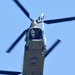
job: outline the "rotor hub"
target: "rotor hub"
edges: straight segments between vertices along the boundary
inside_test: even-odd
[[[37,23],[35,17],[32,21],[31,26],[33,27],[37,27]]]

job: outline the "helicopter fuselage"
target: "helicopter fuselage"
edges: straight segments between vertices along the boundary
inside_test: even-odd
[[[43,73],[44,59],[44,55],[43,57],[42,53],[44,49],[44,43],[43,34],[41,29],[37,27],[31,27],[26,35],[26,40],[25,38],[26,43],[24,53],[24,57],[23,66],[23,70],[22,75],[42,75]]]

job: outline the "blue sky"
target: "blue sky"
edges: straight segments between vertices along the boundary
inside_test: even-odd
[[[22,70],[23,55],[25,42],[24,39],[25,37],[19,42],[10,54],[8,54],[5,52],[9,47],[22,32],[24,30],[29,27],[31,22],[30,21],[19,8],[13,1],[14,0],[0,0],[0,70],[20,71]],[[49,55],[45,60],[44,67],[44,75],[75,75],[75,21],[72,21],[68,22],[54,24],[50,24],[50,25],[45,24],[45,33],[47,40],[47,49],[58,39],[60,39],[62,41]],[[19,0],[25,8],[29,11],[31,18],[38,18],[43,12],[45,15],[45,20],[50,19],[62,18],[67,17],[75,16],[75,0],[43,0],[35,0],[37,1],[31,0]]]

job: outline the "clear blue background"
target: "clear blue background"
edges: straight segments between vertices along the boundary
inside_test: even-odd
[[[24,30],[29,27],[31,22],[30,21],[19,8],[13,1],[14,0],[0,0],[0,70],[20,71],[22,71],[23,55],[25,42],[24,39],[26,37],[23,37],[19,43],[16,46],[10,54],[8,54],[5,52],[9,47],[22,32]],[[47,49],[58,39],[60,39],[62,41],[51,53],[45,60],[44,67],[44,75],[75,75],[75,21],[69,21],[71,22],[67,22],[54,24],[49,25],[45,24],[45,33],[47,40]],[[40,16],[42,12],[45,14],[45,20],[50,19],[62,18],[67,17],[75,16],[75,0],[19,0],[25,8],[29,11],[32,18],[38,18],[38,16]]]

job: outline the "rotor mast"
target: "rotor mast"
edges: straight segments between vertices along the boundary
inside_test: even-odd
[[[37,27],[38,26],[36,20],[36,18],[35,18],[32,20],[31,27]]]

